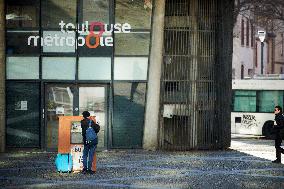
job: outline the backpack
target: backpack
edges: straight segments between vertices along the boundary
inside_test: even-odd
[[[89,126],[87,130],[86,131],[86,144],[92,146],[96,145],[98,144],[98,140],[97,135],[93,128],[92,127],[92,120],[89,120],[89,124],[88,124]]]

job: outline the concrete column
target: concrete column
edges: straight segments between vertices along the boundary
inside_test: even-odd
[[[4,4],[4,0],[0,0],[0,152],[4,152],[6,144],[5,143],[5,98],[5,23]]]
[[[197,87],[198,73],[199,67],[198,69],[199,44],[201,43],[200,38],[200,32],[198,32],[198,20],[197,16],[198,6],[198,1],[196,0],[191,0],[190,2],[191,26],[192,31],[190,36],[191,44],[191,54],[192,56],[190,72],[190,80],[192,81],[191,86],[191,105],[190,109],[191,113],[191,123],[192,127],[191,128],[190,137],[191,141],[190,142],[190,147],[192,148],[196,148],[197,146],[198,134],[198,112],[197,103],[198,105],[197,92],[198,94]]]
[[[165,6],[165,0],[154,0],[154,10],[152,20],[153,18],[152,30],[151,51],[150,55],[149,72],[148,84],[147,97],[146,111],[145,116],[144,135],[143,140],[143,148],[147,150],[156,150],[158,146],[158,140],[159,118],[160,92],[160,87],[161,69],[163,58],[162,54],[163,52],[163,38],[164,28]]]

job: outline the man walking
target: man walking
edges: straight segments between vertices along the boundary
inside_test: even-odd
[[[281,132],[284,127],[284,117],[282,113],[282,108],[279,106],[275,106],[274,111],[275,116],[275,120],[273,130],[274,135],[275,133],[275,140],[276,156],[276,160],[272,161],[274,163],[281,163],[281,153],[284,153],[284,149],[282,148],[281,147],[282,139]]]

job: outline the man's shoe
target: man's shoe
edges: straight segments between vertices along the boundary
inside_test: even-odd
[[[277,160],[272,161],[272,163],[281,163],[281,160],[275,159]]]
[[[81,173],[84,174],[88,173],[87,172],[86,168],[85,170],[84,168]]]
[[[88,173],[91,174],[95,174],[97,172],[90,170],[88,170]]]

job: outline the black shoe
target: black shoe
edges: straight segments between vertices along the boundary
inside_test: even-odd
[[[87,172],[86,168],[85,170],[84,168],[81,173],[84,174],[88,173]]]
[[[271,162],[273,163],[281,163],[281,160],[277,159],[273,161]]]
[[[97,172],[90,170],[88,170],[88,173],[91,174],[95,174]]]

